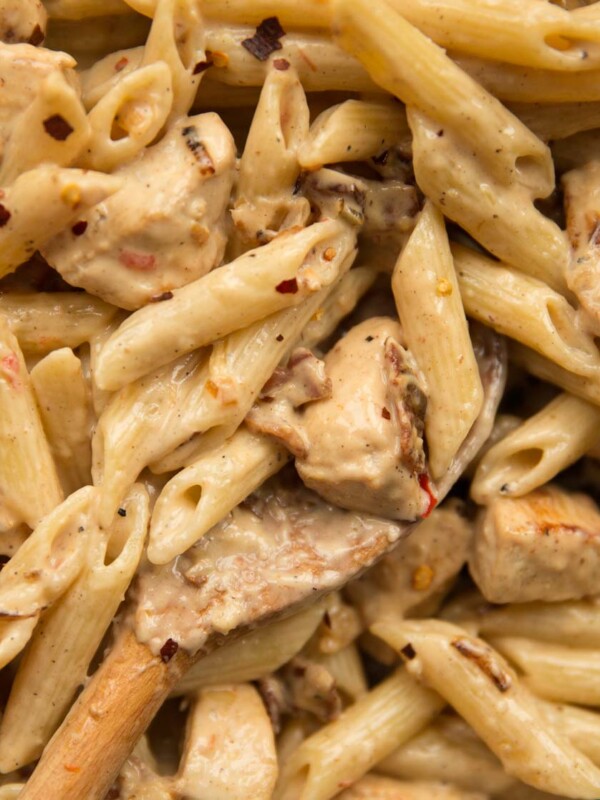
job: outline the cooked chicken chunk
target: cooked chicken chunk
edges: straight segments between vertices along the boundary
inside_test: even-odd
[[[600,572],[600,512],[591,498],[581,494],[569,494],[555,487],[547,487],[533,492],[521,498],[498,498],[480,512],[470,563],[471,574],[487,600],[498,603],[523,602],[538,600],[555,601],[578,598],[598,593],[598,576]]]
[[[123,308],[134,309],[162,296],[166,292],[202,276],[219,264],[223,256],[227,234],[226,206],[230,196],[235,171],[235,146],[232,136],[216,113],[207,113],[179,120],[160,143],[144,151],[133,161],[120,168],[114,173],[124,179],[124,186],[119,192],[84,215],[77,224],[52,240],[42,252],[46,259],[68,282]]]
[[[426,396],[417,377],[412,357],[401,345],[402,333],[399,323],[390,318],[372,318],[354,327],[325,357],[326,372],[332,383],[331,397],[306,407],[302,420],[302,429],[309,444],[304,454],[297,458],[296,467],[305,484],[329,501],[342,507],[376,514],[394,519],[412,520],[426,513],[430,505],[430,497],[423,488],[427,472],[423,441],[423,421],[426,405]]]

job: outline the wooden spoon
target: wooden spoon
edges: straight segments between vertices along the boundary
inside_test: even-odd
[[[216,527],[173,564],[149,568],[139,579],[136,611],[122,630],[110,652],[46,748],[19,800],[104,800],[125,760],[174,686],[193,663],[222,644],[225,639],[295,611],[329,591],[337,589],[369,567],[418,525],[369,517],[330,506],[307,489],[291,490],[279,484],[276,491],[268,485],[235,511],[232,524]],[[486,397],[483,410],[444,479],[434,487],[440,501],[490,434],[504,384],[506,368],[505,347],[495,334],[480,328],[474,332],[474,342]],[[189,601],[194,600],[194,614],[189,611]]]

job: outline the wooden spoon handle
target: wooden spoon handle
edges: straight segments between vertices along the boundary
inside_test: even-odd
[[[138,642],[133,632],[126,630],[118,638],[111,651],[71,710],[63,723],[46,747],[36,768],[20,795],[20,800],[86,800],[103,800],[116,778],[121,767],[174,685],[191,665],[192,659],[180,650],[168,663],[151,653],[148,647]]]

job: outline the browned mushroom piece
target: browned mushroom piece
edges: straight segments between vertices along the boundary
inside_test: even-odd
[[[164,567],[148,566],[138,579],[136,607],[108,655],[45,750],[39,764],[23,790],[20,800],[47,800],[50,785],[53,800],[103,800],[127,756],[174,685],[195,660],[219,646],[228,638],[309,604],[324,593],[340,587],[373,564],[413,529],[414,525],[334,507],[307,488],[285,482],[285,476],[259,490],[182,556]],[[477,348],[486,396],[483,414],[474,426],[447,479],[436,487],[442,497],[491,432],[494,413],[502,393],[505,362],[497,337],[489,332]]]

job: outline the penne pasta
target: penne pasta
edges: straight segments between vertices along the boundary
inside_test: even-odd
[[[175,290],[167,302],[150,304],[131,315],[109,339],[100,353],[95,370],[96,382],[101,389],[116,390],[185,354],[292,306],[296,306],[332,282],[338,274],[340,262],[347,256],[347,238],[345,226],[340,222],[329,220],[279,236],[269,244],[245,254],[229,264]]]
[[[443,702],[436,694],[419,686],[402,668],[359,699],[336,720],[304,740],[283,765],[274,797],[278,800],[324,800],[336,796],[340,789],[356,781],[385,756],[417,733],[442,709]]]
[[[560,731],[548,728],[534,698],[503,659],[484,642],[468,635],[457,626],[435,620],[413,622],[386,620],[373,625],[372,631],[402,654],[407,661],[407,670],[425,680],[447,700],[473,728],[500,760],[508,773],[541,790],[570,797],[591,800],[597,795],[600,772],[589,759],[580,753]],[[486,714],[479,713],[482,706],[488,710]]]
[[[471,495],[475,501],[481,504],[489,503],[495,496],[520,497],[550,481],[560,472],[585,454],[599,440],[600,411],[598,407],[567,393],[561,393],[537,413],[524,422],[491,447],[485,454],[479,463],[471,485]]]
[[[26,294],[7,292],[0,295],[0,314],[6,318],[12,331],[25,355],[44,355],[52,350],[65,347],[76,348],[106,328],[115,314],[117,309],[90,295],[72,292]]]
[[[36,365],[31,372],[31,379],[43,425],[65,495],[91,483],[91,433],[93,416],[89,386],[83,374],[81,362],[69,347],[51,352]]]
[[[575,648],[561,644],[533,641],[526,639],[507,637],[500,637],[491,639],[493,646],[497,649],[518,668],[523,677],[523,681],[535,694],[547,699],[562,703],[575,703],[588,706],[600,706],[600,654],[598,650]]]
[[[564,368],[582,375],[594,375],[600,372],[600,354],[592,336],[580,328],[576,311],[563,296],[538,280],[525,275],[505,265],[499,264],[469,248],[454,244],[452,249],[462,298],[467,314],[502,333],[532,348]]]
[[[100,531],[90,546],[81,573],[68,590],[43,618],[34,633],[29,647],[19,666],[0,728],[0,771],[6,771],[18,768],[38,757],[65,715],[77,689],[84,683],[90,663],[123,598],[141,557],[148,524],[148,495],[140,485],[134,487],[123,502],[124,515],[116,517],[115,525],[104,534]]]
[[[310,126],[310,130],[298,153],[299,164],[305,169],[313,170],[328,164],[364,160],[380,154],[396,144],[409,142],[410,134],[404,109],[396,104],[383,99],[370,101],[360,100],[348,100],[321,113]]]
[[[207,686],[212,686],[224,683],[240,683],[257,680],[278,669],[300,651],[315,631],[323,616],[324,608],[320,602],[308,608],[283,619],[275,621],[254,631],[250,631],[235,639],[228,642],[196,663],[180,681],[173,692],[177,695],[184,695]]]
[[[165,486],[157,500],[152,518],[148,556],[153,563],[164,564],[184,552],[270,476],[274,474],[286,464],[290,457],[285,447],[268,437],[252,433],[242,425],[223,446],[209,452],[176,474]]]
[[[489,800],[489,795],[481,793],[466,792],[450,785],[428,781],[416,782],[406,782],[375,775],[367,775],[350,788],[336,796],[341,800]]]
[[[483,390],[463,308],[442,215],[431,203],[427,202],[411,235],[396,264],[392,277],[392,288],[407,346],[414,356],[424,375],[428,391],[428,401],[425,416],[425,433],[428,441],[430,468],[434,479],[441,477],[447,470],[481,410],[483,399]],[[415,302],[416,297],[427,297],[422,303]]]
[[[61,503],[63,496],[51,450],[43,428],[32,385],[21,350],[4,317],[0,316],[0,495],[13,524],[24,522],[33,529],[41,519]]]

